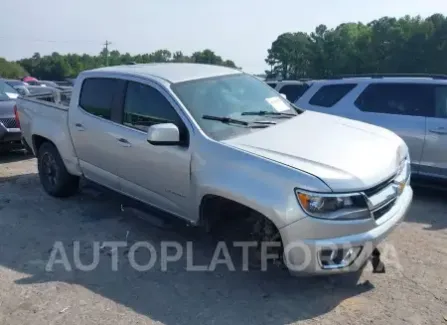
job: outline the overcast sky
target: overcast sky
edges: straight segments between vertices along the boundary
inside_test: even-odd
[[[343,22],[367,22],[383,16],[402,16],[406,14],[428,16],[434,13],[447,13],[447,0],[275,0],[229,0],[223,1],[199,0],[33,0],[9,1],[5,0],[0,4],[0,57],[13,60],[31,56],[35,52],[49,54],[54,51],[61,53],[70,52],[96,54],[100,52],[106,39],[112,42],[110,49],[133,54],[151,52],[158,49],[180,50],[189,55],[194,51],[209,48],[225,59],[230,59],[247,72],[260,73],[266,68],[264,61],[268,49],[279,34],[286,32],[302,31],[309,32],[322,23],[331,28]]]

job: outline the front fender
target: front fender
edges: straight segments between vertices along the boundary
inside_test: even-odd
[[[217,157],[212,157],[208,159],[192,159],[192,180],[196,185],[197,190],[195,198],[198,216],[203,198],[208,195],[214,195],[231,200],[246,206],[262,214],[272,221],[278,229],[294,222],[306,216],[298,204],[294,191],[294,187],[305,187],[324,192],[330,192],[329,188],[320,180],[314,176],[260,157],[253,156],[243,152],[238,152],[244,159],[221,159]]]

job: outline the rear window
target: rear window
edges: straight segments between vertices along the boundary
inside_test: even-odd
[[[318,106],[327,107],[331,107],[337,103],[355,87],[356,87],[356,84],[337,84],[335,85],[326,85],[321,87],[314,95],[310,100],[309,104]]]
[[[85,80],[82,86],[79,103],[80,107],[89,113],[105,119],[111,119],[111,114],[114,103],[115,95],[122,96],[122,88],[121,88],[123,81],[117,79],[107,78],[91,78]]]
[[[429,84],[403,83],[378,83],[374,84],[370,84],[360,95],[354,103],[361,110],[367,112],[382,113],[399,115],[422,116],[435,116],[435,109],[434,86]]]
[[[285,95],[290,102],[296,102],[307,90],[310,86],[308,84],[302,83],[304,84],[296,84],[284,85],[284,86],[280,88],[279,92]]]

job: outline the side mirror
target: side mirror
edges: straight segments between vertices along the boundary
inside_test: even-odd
[[[285,94],[281,93],[280,94],[283,98],[287,100],[287,96]]]
[[[155,145],[178,145],[180,141],[179,129],[175,124],[171,123],[162,123],[153,125],[148,128],[147,136],[147,140],[150,144]]]

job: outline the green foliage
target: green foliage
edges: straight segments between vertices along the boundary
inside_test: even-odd
[[[270,71],[266,71],[267,76],[286,79],[311,78],[323,78],[336,75],[370,73],[430,73],[447,74],[447,18],[441,14],[435,14],[427,18],[405,16],[399,19],[384,17],[366,24],[358,23],[348,23],[342,24],[333,29],[329,29],[324,25],[317,26],[315,31],[309,34],[299,32],[282,34],[273,42],[265,61],[271,67]]]
[[[13,62],[9,62],[3,58],[0,58],[0,78],[5,78],[9,79],[10,78],[12,79],[17,78],[21,78],[27,75],[27,73],[22,66],[18,64]]]
[[[274,77],[286,79],[311,78],[323,78],[336,75],[370,73],[430,73],[447,74],[447,17],[441,14],[435,14],[427,18],[405,16],[401,18],[382,17],[367,24],[359,23],[344,23],[331,30],[324,25],[319,25],[312,33],[292,32],[279,35],[268,51],[266,62],[271,68],[266,73],[267,77]],[[188,56],[179,51],[173,53],[165,49],[149,53],[134,55],[127,53],[123,54],[115,50],[109,52],[105,49],[97,56],[73,54],[62,55],[55,52],[50,55],[42,56],[37,52],[30,58],[23,59],[15,63],[0,59],[0,77],[11,78],[18,78],[28,74],[40,79],[59,80],[75,76],[81,71],[108,65],[117,65],[129,63],[172,62],[193,62],[220,65],[237,68],[233,61],[224,59],[208,49],[196,52]]]
[[[142,54],[133,56],[128,53],[121,54],[119,51],[114,50],[107,53],[106,48],[97,56],[72,54],[62,55],[55,52],[50,55],[42,56],[37,52],[30,58],[23,59],[17,62],[28,71],[30,75],[43,80],[62,80],[68,77],[74,77],[80,72],[87,69],[91,69],[108,65],[108,66],[126,64],[133,62],[138,63],[167,62],[185,62],[206,63],[231,67],[235,68],[236,66],[234,62],[230,60],[224,60],[209,49],[193,53],[192,56],[186,56],[180,51],[173,53],[165,49],[159,50],[152,53]]]

